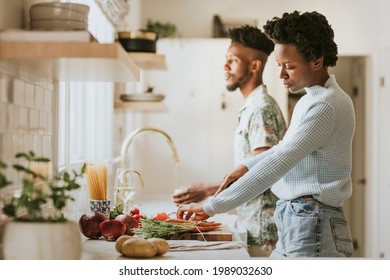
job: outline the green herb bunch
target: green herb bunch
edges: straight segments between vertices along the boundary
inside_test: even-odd
[[[122,204],[118,204],[117,206],[110,210],[110,212],[109,219],[111,220],[115,219],[118,215],[125,214],[123,213],[124,207],[124,205]]]
[[[66,172],[56,175],[51,178],[39,174],[29,167],[31,163],[47,163],[51,161],[47,158],[43,157],[38,157],[31,151],[27,153],[16,153],[15,158],[21,160],[25,159],[28,163],[27,166],[20,164],[13,164],[12,166],[18,173],[23,175],[21,192],[20,196],[15,196],[9,201],[4,202],[3,213],[18,220],[44,222],[57,222],[66,221],[63,211],[68,201],[75,201],[70,192],[81,187],[76,181],[85,173],[85,163],[79,172],[74,171],[71,173]],[[13,183],[8,181],[2,170],[7,168],[6,164],[0,161],[0,189]],[[52,213],[44,213],[44,206],[51,205],[56,210]]]
[[[154,220],[149,218],[145,218],[140,220],[141,227],[133,229],[137,236],[144,238],[151,238],[155,237],[160,238],[169,238],[176,234],[182,234],[193,231],[196,226],[193,222],[186,222],[178,223],[156,220]]]

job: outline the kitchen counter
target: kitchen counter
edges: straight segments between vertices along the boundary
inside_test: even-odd
[[[189,240],[173,241],[168,241],[177,248],[172,251],[172,250],[162,256],[151,258],[155,260],[234,260],[251,259],[246,249],[242,240],[242,228],[236,215],[228,214],[222,214],[212,218],[212,220],[223,222],[224,227],[229,229],[233,234],[233,240],[231,241],[210,242]],[[103,239],[95,240],[88,239],[82,235],[82,249],[81,260],[123,260],[128,259],[117,252],[115,248],[115,241],[107,241]],[[167,205],[160,200],[161,205],[152,200],[147,202],[143,201],[141,208],[149,209],[150,213],[155,213],[159,209],[166,209]],[[200,244],[208,246],[218,244],[217,249],[208,248],[197,250],[192,249],[188,251],[188,246],[195,244],[198,245]],[[177,249],[178,242],[185,247],[186,251],[181,251]],[[0,259],[2,259],[1,252],[1,241],[0,244]],[[225,247],[221,249],[221,246],[228,246],[229,250]],[[0,222],[0,237],[2,227]],[[172,210],[176,207],[173,205]]]
[[[242,248],[210,250],[211,249],[203,250],[179,251],[170,251],[164,255],[159,257],[154,257],[153,260],[159,259],[166,260],[223,260],[234,259],[238,260],[251,258],[245,247],[240,247]],[[103,240],[90,240],[83,237],[82,244],[83,250],[81,259],[96,260],[128,259],[125,257],[120,255],[115,249],[115,242],[111,242]],[[170,213],[176,211],[177,207],[167,198],[164,199],[164,196],[156,195],[141,199],[141,203],[137,205],[140,209],[142,213],[149,216],[157,213],[163,211]],[[220,222],[233,233],[233,241],[224,241],[230,244],[238,244],[238,243],[246,240],[246,231],[244,226],[240,222],[236,214],[219,214],[209,219]],[[191,240],[183,240],[183,245],[186,242],[191,243]]]
[[[154,260],[223,260],[235,259],[233,260],[249,259],[250,257],[246,249],[244,248],[237,249],[206,250],[178,251],[170,251],[162,256],[151,258]],[[120,255],[115,249],[115,242],[113,242],[102,240],[95,240],[83,239],[82,244],[83,250],[82,254],[81,259],[88,260],[121,260],[130,259]],[[188,242],[192,242],[189,239]]]

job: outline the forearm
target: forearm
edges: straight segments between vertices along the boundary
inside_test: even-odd
[[[217,183],[213,183],[207,184],[205,191],[208,197],[209,196],[213,196],[215,193],[219,188],[222,182],[215,182]]]

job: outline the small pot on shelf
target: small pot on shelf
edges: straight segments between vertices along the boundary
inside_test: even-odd
[[[120,31],[116,33],[116,39],[122,46],[127,52],[149,52],[154,53],[156,52],[157,34],[156,32],[148,30],[144,30],[140,29],[135,31]]]

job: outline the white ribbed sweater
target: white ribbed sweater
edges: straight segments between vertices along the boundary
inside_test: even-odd
[[[352,143],[355,127],[355,117],[353,104],[350,98],[338,85],[332,74],[324,86],[315,86],[305,89],[307,94],[300,99],[294,109],[290,126],[281,142],[269,150],[246,160],[243,164],[249,168],[248,172],[228,188],[215,197],[211,197],[204,203],[204,209],[207,214],[212,216],[218,213],[224,213],[251,199],[271,187],[273,191],[279,198],[289,200],[305,195],[312,195],[318,200],[330,206],[341,207],[345,199],[351,196],[352,190],[351,178],[352,160]]]

